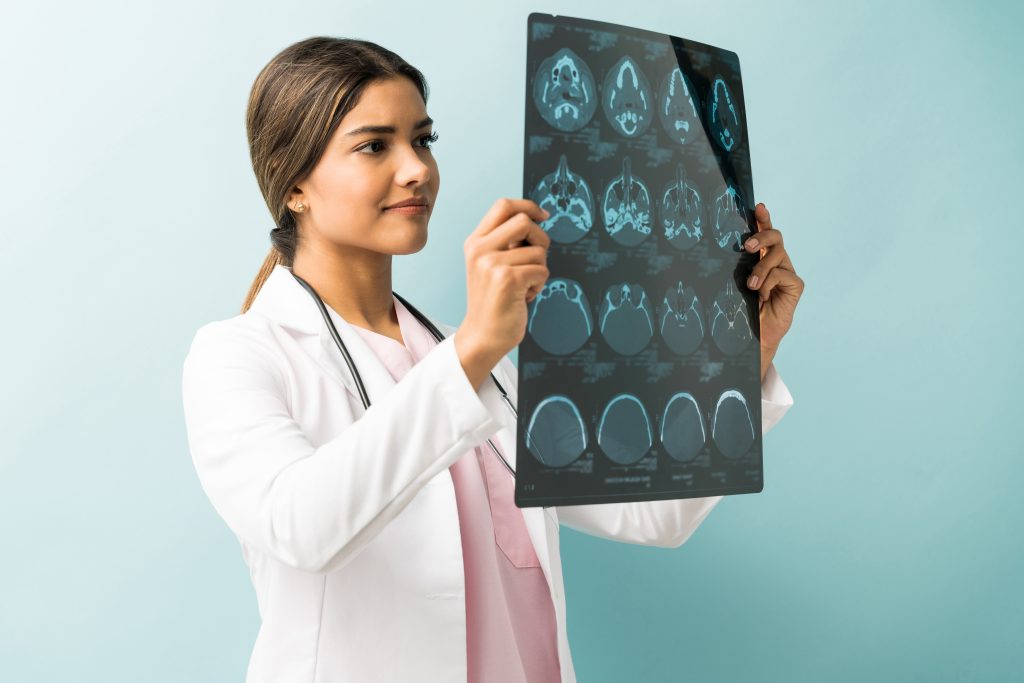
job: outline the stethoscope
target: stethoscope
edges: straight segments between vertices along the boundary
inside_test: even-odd
[[[325,305],[312,286],[299,276],[292,272],[293,277],[309,292],[315,301],[327,325],[336,344],[341,352],[356,383],[364,408],[368,408],[370,404],[369,398],[357,369],[329,314]],[[435,327],[431,321],[397,293],[391,292],[433,336],[439,342],[445,339],[444,335]],[[497,387],[503,400],[518,421],[518,415],[516,409],[509,398],[505,390],[492,373],[489,374]],[[515,479],[515,471],[496,447],[489,437],[487,442],[509,472]]]

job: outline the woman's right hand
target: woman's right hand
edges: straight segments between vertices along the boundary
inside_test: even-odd
[[[476,389],[499,360],[524,339],[527,323],[527,306],[542,289],[549,276],[546,263],[550,237],[537,223],[550,215],[531,200],[503,198],[496,201],[464,243],[467,273],[467,313],[456,333],[456,349],[471,382]]]

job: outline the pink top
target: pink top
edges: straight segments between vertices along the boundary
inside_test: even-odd
[[[511,475],[485,441],[459,459],[450,469],[454,485],[461,531],[466,592],[468,683],[558,683],[560,679],[554,610],[548,587],[523,519],[522,512],[513,502],[514,482]],[[398,300],[393,299],[405,346],[390,337],[353,325],[397,382],[437,344],[436,340]],[[496,448],[501,449],[498,438],[491,436]]]

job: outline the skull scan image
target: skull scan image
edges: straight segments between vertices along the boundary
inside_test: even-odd
[[[574,243],[587,234],[593,225],[595,204],[590,187],[583,177],[575,173],[568,167],[567,158],[562,154],[555,170],[543,178],[533,191],[533,200],[552,215],[540,224],[554,242],[565,243]]]
[[[634,355],[643,349],[650,341],[654,333],[653,321],[654,313],[642,286],[634,283],[622,283],[610,286],[606,291],[599,312],[599,328],[603,337],[612,349],[623,355]]]
[[[545,398],[532,413],[525,437],[526,447],[537,461],[548,467],[561,467],[569,464],[578,458],[587,448],[587,435],[585,425],[578,408],[567,395],[552,395]]]
[[[660,207],[664,235],[671,245],[684,251],[698,243],[702,235],[701,225],[703,209],[699,193],[687,180],[685,170],[682,164],[677,164],[675,182],[669,184],[663,192]]]
[[[683,281],[678,281],[675,287],[667,289],[659,309],[659,327],[660,333],[666,344],[673,352],[681,356],[689,355],[698,348],[704,337],[704,310],[693,288],[684,286]]]
[[[747,453],[755,439],[754,422],[746,399],[739,390],[731,389],[723,392],[718,399],[713,414],[711,430],[712,440],[719,451],[727,458],[738,459]]]
[[[688,392],[678,392],[666,404],[661,423],[660,440],[666,452],[674,459],[681,462],[689,462],[697,456],[705,445],[707,438],[703,418],[694,396]]]
[[[552,278],[547,281],[541,291],[528,306],[528,316],[527,331],[533,340],[545,351],[552,354],[563,355],[571,354],[580,348],[591,336],[593,324],[589,303],[580,284],[575,280],[564,278]]]
[[[651,203],[650,194],[645,183],[639,177],[632,175],[630,157],[624,157],[622,173],[610,181],[604,193],[602,204],[602,216],[606,230],[610,236],[623,246],[633,246],[645,240],[651,232]]]
[[[695,101],[695,94],[689,81],[678,65],[664,77],[659,89],[658,101],[658,111],[661,124],[672,140],[683,145],[697,137],[704,135],[700,123],[697,105]]]
[[[748,306],[742,295],[738,292],[731,278],[715,298],[710,311],[710,328],[711,336],[718,348],[727,355],[734,356],[744,351],[754,337],[748,315]]]
[[[588,65],[569,48],[562,48],[541,63],[533,82],[533,99],[541,116],[549,125],[563,132],[577,131],[588,123],[596,110],[598,98],[595,82]]]
[[[743,234],[749,231],[746,214],[744,199],[732,182],[727,182],[723,191],[715,198],[711,208],[711,225],[714,241],[723,249],[735,252],[743,252]]]
[[[707,102],[707,117],[709,129],[712,137],[721,148],[727,152],[733,151],[739,143],[742,134],[738,110],[731,93],[724,79],[719,75],[712,83]]]
[[[597,428],[597,443],[608,458],[621,465],[633,464],[644,456],[650,449],[653,444],[653,437],[647,412],[638,398],[630,394],[619,394],[610,401],[602,413]]]
[[[605,115],[615,131],[628,138],[636,138],[645,133],[651,122],[654,114],[651,88],[646,77],[635,60],[627,55],[622,57],[608,72],[603,83],[602,102]]]

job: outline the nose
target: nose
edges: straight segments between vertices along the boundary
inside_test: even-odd
[[[396,175],[396,183],[404,186],[412,184],[417,185],[426,184],[431,178],[431,166],[421,157],[424,153],[410,146],[404,149]]]

